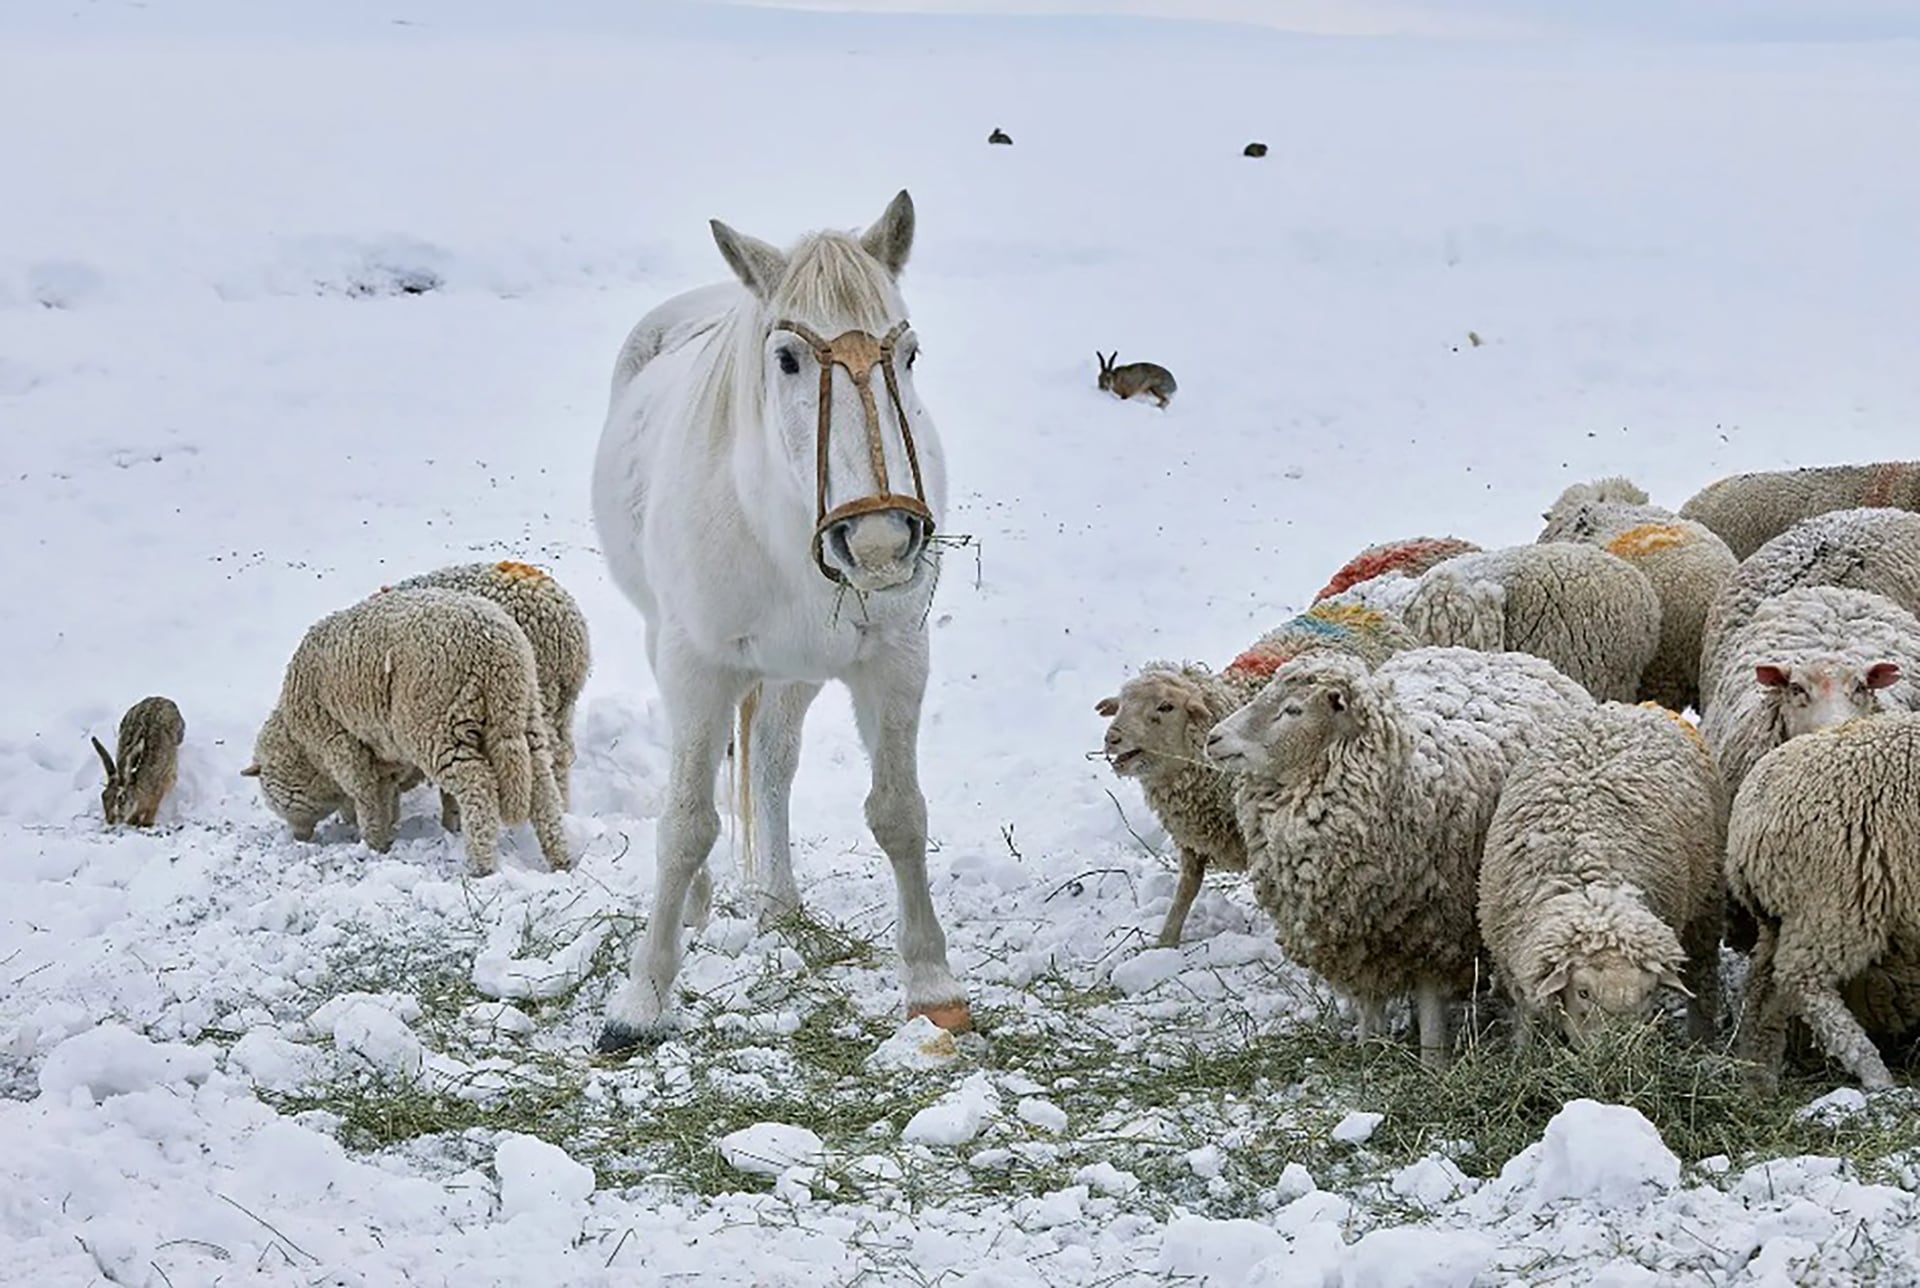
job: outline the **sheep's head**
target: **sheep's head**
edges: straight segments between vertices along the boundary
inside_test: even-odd
[[[1529,998],[1533,1005],[1557,1012],[1565,1036],[1577,1045],[1617,1024],[1642,1022],[1652,1017],[1662,987],[1692,996],[1678,973],[1685,954],[1674,932],[1649,911],[1636,893],[1626,886],[1584,887],[1550,900],[1539,914],[1534,947],[1536,975]]]
[[[1628,479],[1616,476],[1570,485],[1541,516],[1547,525],[1539,540],[1575,540],[1590,537],[1593,533],[1592,513],[1594,507],[1607,504],[1646,505],[1649,499],[1645,491]]]
[[[1323,759],[1326,748],[1357,730],[1356,702],[1369,674],[1364,663],[1339,653],[1309,653],[1283,666],[1253,700],[1217,724],[1206,741],[1207,756],[1224,769],[1284,782],[1310,770]]]
[[[346,802],[340,787],[307,756],[285,727],[280,710],[276,706],[257,736],[253,762],[241,772],[243,776],[258,778],[263,797],[271,809],[289,823],[297,840],[311,840],[318,823]]]
[[[1095,706],[1098,714],[1111,718],[1104,739],[1104,751],[1111,768],[1119,777],[1150,778],[1177,771],[1201,760],[1201,743],[1214,720],[1203,689],[1194,677],[1171,665],[1152,664],[1123,685],[1118,695],[1104,698]]]
[[[1770,663],[1755,667],[1755,680],[1776,697],[1788,738],[1841,724],[1880,711],[1879,693],[1902,680],[1901,666],[1890,660],[1864,664],[1837,657],[1823,657],[1786,664]]]

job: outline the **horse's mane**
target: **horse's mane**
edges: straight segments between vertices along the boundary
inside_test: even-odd
[[[788,253],[788,268],[769,305],[745,289],[708,339],[701,360],[708,368],[695,393],[693,408],[696,420],[717,427],[760,417],[764,395],[763,341],[775,320],[797,320],[829,339],[851,328],[882,335],[905,311],[891,274],[862,247],[856,235],[835,231],[807,234]]]

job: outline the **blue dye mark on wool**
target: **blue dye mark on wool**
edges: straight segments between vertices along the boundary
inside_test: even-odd
[[[1288,623],[1288,629],[1299,629],[1328,638],[1344,638],[1350,634],[1349,628],[1345,625],[1310,616],[1299,616]]]

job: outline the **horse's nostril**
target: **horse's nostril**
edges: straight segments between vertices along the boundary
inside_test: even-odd
[[[829,535],[829,542],[833,552],[845,567],[851,568],[856,566],[850,543],[850,535],[851,523],[843,522],[834,526]]]

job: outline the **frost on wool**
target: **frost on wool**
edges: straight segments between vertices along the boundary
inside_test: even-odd
[[[1585,690],[1541,659],[1518,653],[1489,654],[1460,648],[1422,648],[1395,656],[1371,674],[1357,659],[1331,653],[1311,654],[1284,665],[1257,698],[1214,730],[1208,753],[1240,776],[1235,794],[1256,897],[1274,921],[1284,951],[1359,1004],[1364,1038],[1380,1023],[1387,1000],[1413,992],[1418,996],[1423,1057],[1435,1063],[1446,1059],[1445,1003],[1471,986],[1479,948],[1475,914],[1481,847],[1507,773],[1554,717],[1592,704]]]
[[[1482,548],[1472,542],[1449,537],[1416,537],[1381,543],[1366,548],[1343,565],[1314,597],[1316,603],[1342,593],[1360,583],[1387,575],[1417,578],[1438,564],[1457,555],[1477,552]]]
[[[1594,547],[1577,543],[1545,543],[1458,556],[1421,577],[1400,613],[1410,629],[1426,643],[1527,653],[1545,659],[1601,700],[1633,700],[1659,642],[1661,614],[1659,600],[1647,578],[1630,564]]]
[[[1686,721],[1658,706],[1610,703],[1570,713],[1540,737],[1508,778],[1489,827],[1479,880],[1478,924],[1495,970],[1515,1000],[1519,1038],[1525,1041],[1542,1010],[1556,1012],[1568,1037],[1581,1041],[1608,1019],[1648,1014],[1662,985],[1687,992],[1690,1035],[1711,1037],[1719,998],[1718,949],[1724,903],[1721,872],[1727,809],[1725,788],[1702,740]]]
[[[1237,872],[1246,868],[1246,844],[1235,818],[1231,779],[1205,758],[1204,744],[1211,727],[1253,698],[1278,666],[1303,653],[1328,650],[1348,653],[1373,666],[1417,642],[1393,617],[1356,606],[1322,604],[1265,634],[1218,675],[1198,664],[1149,663],[1114,696],[1102,699],[1095,710],[1110,718],[1103,749],[1116,776],[1138,778],[1146,801],[1180,850],[1181,880],[1157,941],[1162,946],[1178,945],[1187,915],[1210,865]]]
[[[1797,587],[1760,602],[1749,621],[1726,636],[1723,667],[1700,727],[1715,755],[1730,792],[1736,791],[1759,758],[1791,737],[1884,710],[1920,710],[1920,618],[1880,594],[1835,586]]]
[[[1763,601],[1792,589],[1815,586],[1835,586],[1879,593],[1906,611],[1920,613],[1920,514],[1885,507],[1836,511],[1800,522],[1768,541],[1743,562],[1712,603],[1704,625],[1699,669],[1701,697],[1710,705],[1719,696],[1721,671],[1727,666],[1727,640],[1751,620]]]
[[[1867,507],[1920,511],[1920,462],[1897,461],[1739,474],[1710,483],[1681,507],[1680,515],[1701,522],[1718,534],[1741,560],[1797,522],[1837,510]]]
[[[570,771],[576,757],[573,730],[575,706],[592,667],[589,634],[585,618],[573,596],[543,569],[514,560],[449,566],[400,581],[382,591],[439,588],[480,595],[499,604],[527,636],[533,648],[543,708],[550,726],[554,774],[564,808],[570,801]]]
[[[281,695],[258,735],[250,775],[257,776],[268,804],[292,825],[297,838],[310,839],[318,822],[340,807],[351,805],[369,846],[382,852],[391,846],[398,813],[399,782],[416,767],[459,802],[470,865],[481,876],[496,869],[499,827],[531,821],[549,863],[556,869],[569,866],[531,644],[502,608],[490,600],[441,588],[380,593],[322,619],[307,631],[287,667]]]
[[[1646,503],[1646,494],[1629,480],[1615,477],[1569,486],[1543,516],[1546,521],[1538,542],[1573,541],[1594,545],[1634,565],[1646,576],[1662,606],[1659,645],[1643,673],[1637,697],[1679,711],[1700,706],[1699,671],[1702,626],[1713,599],[1738,566],[1738,558],[1710,528]]]
[[[1920,953],[1920,941],[1910,911],[1920,900],[1920,713],[1900,712],[1854,721],[1789,740],[1760,759],[1735,797],[1728,833],[1727,874],[1730,894],[1757,917],[1760,932],[1748,978],[1743,1027],[1744,1054],[1757,1062],[1767,1082],[1777,1081],[1790,1018],[1804,1018],[1820,1047],[1872,1090],[1893,1085],[1886,1064],[1841,993],[1842,985],[1888,959],[1911,964]]]

